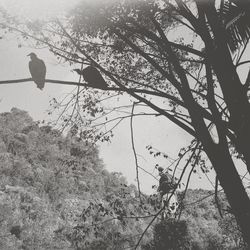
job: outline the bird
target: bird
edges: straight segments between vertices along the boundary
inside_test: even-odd
[[[73,70],[79,74],[79,75],[83,76],[84,80],[88,83],[89,86],[101,89],[107,89],[108,85],[104,79],[103,78],[101,74],[96,68],[92,66],[89,66],[83,69],[84,70],[79,69],[75,69]]]
[[[36,83],[38,89],[43,90],[45,84],[46,68],[44,61],[38,58],[36,54],[32,52],[26,56],[30,56],[30,60],[31,59],[29,63],[29,67],[30,73],[34,82]]]

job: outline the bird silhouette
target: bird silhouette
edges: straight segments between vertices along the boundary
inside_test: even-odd
[[[38,89],[43,90],[45,84],[46,68],[44,61],[38,58],[35,53],[31,53],[27,55],[30,56],[31,61],[29,63],[29,67],[30,73],[34,82],[36,83]]]
[[[108,85],[103,78],[101,74],[96,68],[92,66],[89,66],[82,70],[80,69],[74,69],[74,71],[78,73],[78,74],[83,76],[84,79],[88,84],[90,86],[102,89],[107,89]]]

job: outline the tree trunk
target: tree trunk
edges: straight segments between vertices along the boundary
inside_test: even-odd
[[[209,132],[205,123],[200,114],[194,109],[190,109],[190,115],[192,118],[192,123],[197,133],[197,138],[202,144],[206,153],[212,164],[216,172],[219,181],[226,195],[228,201],[232,209],[232,211],[242,232],[244,241],[250,246],[250,200],[247,194],[236,168],[229,151],[227,139],[225,130],[218,130],[220,140],[218,144],[214,143]]]
[[[246,163],[249,174],[250,172],[250,106],[245,87],[242,85],[238,75],[236,71],[236,67],[234,66],[231,58],[228,54],[228,49],[224,49],[220,48],[220,50],[216,50],[211,61],[213,62],[213,67],[220,84],[226,103],[230,113],[230,127],[234,132],[236,136],[236,147],[238,152],[242,154]]]
[[[229,153],[228,149],[220,147],[219,145],[215,145],[217,146],[206,150],[208,156],[215,170],[221,185],[225,193],[229,203],[232,209],[233,214],[234,214],[238,224],[240,226],[243,236],[244,241],[250,246],[250,200],[247,194],[237,171]]]
[[[236,147],[238,152],[243,155],[245,161],[250,174],[250,149],[249,145],[250,135],[250,108],[249,99],[247,95],[247,88],[242,84],[233,61],[227,42],[227,32],[219,16],[215,6],[215,1],[198,1],[197,6],[201,16],[203,14],[207,17],[204,18],[202,23],[196,23],[199,33],[205,44],[207,58],[212,66],[213,71],[216,75],[218,81],[226,104],[229,112],[229,129],[233,131],[236,137]],[[209,23],[210,30],[207,28]],[[212,31],[213,35],[210,35]]]
[[[222,91],[224,99],[230,114],[229,125],[230,123],[230,129],[235,133],[236,137],[236,148],[239,153],[242,154],[246,163],[249,174],[250,172],[250,112],[250,108],[249,99],[247,95],[247,89],[242,83],[237,72],[236,67],[233,62],[226,40],[226,33],[218,21],[216,12],[214,12],[214,19],[212,13],[206,9],[213,31],[214,35],[214,40],[215,44],[211,45],[211,41],[204,36],[203,38],[205,42],[207,51],[208,58],[212,66],[214,73],[215,73]]]

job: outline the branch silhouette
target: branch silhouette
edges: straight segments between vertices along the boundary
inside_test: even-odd
[[[45,82],[50,83],[62,84],[67,85],[79,86],[88,87],[92,87],[90,86],[89,85],[77,82],[69,81],[56,80],[50,79],[45,79]],[[9,80],[4,80],[0,81],[0,84],[8,84],[19,83],[33,81],[33,79],[31,78],[25,78],[21,79]]]
[[[78,86],[86,87],[90,88],[97,89],[112,91],[118,91],[125,92],[127,91],[119,87],[108,87],[104,89],[102,88],[97,88],[99,87],[88,85],[90,84],[76,82],[72,81],[68,81],[49,79],[45,79],[46,84],[47,83],[51,83],[67,85]],[[129,88],[129,91],[132,92],[146,94],[152,95],[160,97],[166,97],[167,94],[166,94],[159,92],[143,89],[133,88]],[[3,84],[10,84],[28,82],[33,81],[33,79],[31,78],[22,78],[24,79],[5,80],[0,81],[0,85]]]

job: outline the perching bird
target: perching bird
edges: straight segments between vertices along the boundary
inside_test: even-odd
[[[29,63],[29,69],[33,80],[36,84],[39,89],[42,90],[43,90],[45,84],[46,68],[45,64],[42,60],[37,57],[35,53],[31,52],[28,56],[30,56],[31,61]]]
[[[92,66],[89,66],[82,70],[80,69],[74,69],[78,74],[83,76],[84,79],[88,84],[90,86],[102,89],[107,89],[108,85],[105,81],[100,73],[96,68]]]

